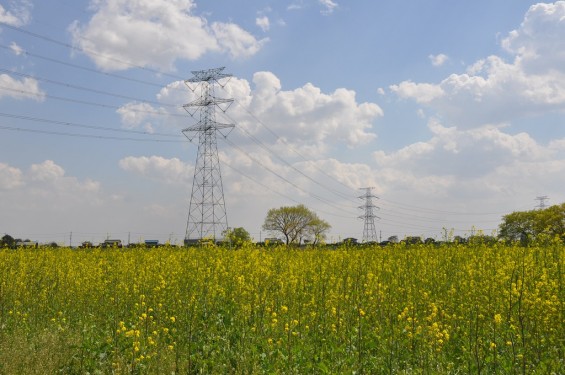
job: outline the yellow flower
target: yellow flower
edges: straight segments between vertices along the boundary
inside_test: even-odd
[[[499,324],[503,321],[502,320],[501,314],[495,314],[494,316],[494,320],[495,324]]]

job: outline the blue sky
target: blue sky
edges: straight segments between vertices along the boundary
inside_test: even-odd
[[[535,208],[537,196],[548,196],[547,204],[563,203],[565,175],[565,2],[541,3],[530,1],[380,1],[348,2],[337,0],[272,1],[119,0],[75,1],[68,0],[36,1],[0,1],[0,231],[19,237],[65,243],[86,240],[97,242],[109,236],[134,241],[146,239],[181,241],[185,231],[196,150],[179,132],[195,122],[179,107],[193,99],[183,82],[195,70],[224,66],[233,77],[221,94],[236,101],[219,121],[235,123],[236,129],[219,146],[229,226],[246,228],[257,241],[270,235],[260,229],[269,208],[303,203],[332,225],[329,240],[362,236],[363,222],[359,221],[362,187],[373,186],[380,219],[375,224],[381,237],[413,235],[442,238],[445,229],[464,236],[480,229],[492,234],[504,213]]]

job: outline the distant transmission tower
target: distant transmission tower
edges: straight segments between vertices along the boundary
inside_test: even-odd
[[[546,208],[545,201],[549,199],[547,196],[539,196],[534,199],[539,201],[539,204],[535,207],[539,209],[541,209],[539,210]]]
[[[365,190],[365,194],[359,197],[359,198],[364,200],[366,203],[358,208],[364,209],[364,214],[358,217],[364,220],[363,242],[377,241],[377,236],[374,219],[379,217],[374,214],[374,209],[378,209],[378,207],[374,205],[372,199],[374,198],[378,199],[379,198],[372,194],[373,187],[369,187],[365,188],[361,188],[361,190]]]
[[[232,76],[222,72],[225,67],[198,71],[192,71],[193,77],[184,82],[194,93],[199,89],[200,97],[193,101],[183,106],[193,118],[196,112],[200,112],[199,122],[181,131],[190,141],[198,137],[198,147],[186,230],[185,241],[207,238],[217,239],[222,237],[224,231],[228,228],[222,181],[217,146],[217,132],[226,138],[234,124],[222,124],[215,121],[215,109],[218,108],[225,112],[234,100],[214,97],[214,89],[216,85],[222,86],[219,81]],[[190,83],[195,83],[196,87],[191,87]],[[227,134],[222,133],[223,129]]]

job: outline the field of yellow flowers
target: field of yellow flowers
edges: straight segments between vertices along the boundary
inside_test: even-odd
[[[527,247],[475,244],[351,247],[345,246],[335,249],[311,249],[263,248],[252,245],[236,250],[218,247],[190,248],[165,247],[156,249],[0,249],[0,374],[64,373],[139,374],[203,373],[208,374],[251,373],[294,374],[379,373],[402,374],[518,373],[565,374],[565,246],[558,242]]]

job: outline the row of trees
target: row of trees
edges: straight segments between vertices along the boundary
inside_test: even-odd
[[[515,212],[504,216],[499,228],[498,239],[510,242],[519,241],[523,244],[527,244],[544,236],[553,238],[558,236],[565,241],[565,202],[560,205],[555,205],[545,209]],[[325,240],[331,225],[305,206],[299,205],[269,209],[263,225],[263,229],[275,235],[284,237],[286,245],[300,245],[304,243],[309,243],[315,245]],[[239,247],[251,241],[251,235],[242,227],[227,230],[224,234],[226,240],[235,247]],[[0,247],[14,247],[16,243],[21,241],[6,234],[0,240]],[[473,240],[488,241],[497,241],[493,236],[474,236]],[[392,235],[387,242],[398,242],[398,238]],[[408,237],[405,242],[410,243],[409,239],[417,239],[422,242],[419,237]],[[465,241],[472,242],[470,238]]]
[[[546,208],[528,211],[519,211],[503,216],[502,221],[499,227],[498,240],[503,240],[509,242],[520,242],[525,245],[542,238],[553,238],[558,237],[565,241],[565,203]],[[307,242],[316,244],[325,239],[327,231],[331,228],[330,224],[320,218],[313,212],[303,205],[284,207],[269,210],[262,228],[285,237],[286,244],[301,244]],[[480,235],[475,235],[467,239],[457,238],[455,242],[467,242],[472,243],[479,242],[492,243],[497,241],[497,237]],[[409,237],[404,241],[410,244],[409,240],[417,237]]]

